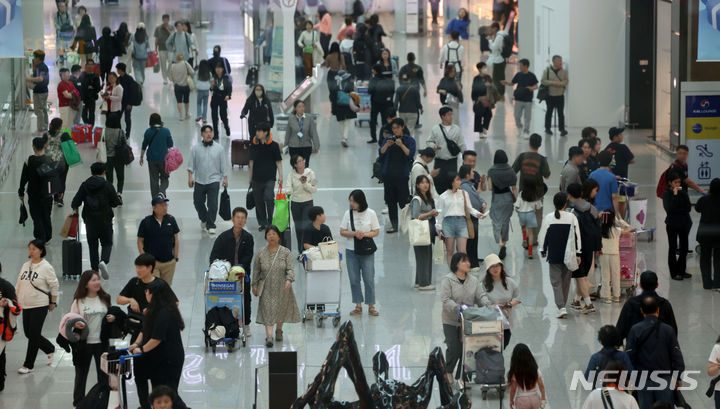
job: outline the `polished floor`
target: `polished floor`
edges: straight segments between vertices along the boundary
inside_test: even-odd
[[[298,395],[315,376],[336,333],[330,325],[318,329],[311,323],[286,325],[285,341],[268,350],[263,344],[263,328],[254,324],[248,346],[230,354],[221,348],[215,354],[205,351],[202,332],[204,313],[202,276],[213,239],[201,233],[183,168],[171,175],[169,212],[177,218],[180,228],[180,258],[173,287],[181,301],[180,308],[187,325],[183,333],[186,356],[180,393],[191,408],[251,408],[256,384],[258,393],[258,408],[268,409],[267,352],[291,350],[298,351]],[[599,304],[597,313],[585,316],[571,314],[567,320],[556,320],[547,264],[538,258],[527,260],[520,246],[521,237],[518,222],[514,217],[506,268],[520,284],[522,304],[514,310],[515,322],[510,349],[518,342],[529,344],[541,368],[551,408],[579,408],[588,393],[568,390],[573,371],[584,370],[591,353],[599,349],[595,333],[604,324],[615,324],[621,306]],[[381,233],[377,240],[376,281],[379,317],[360,316],[352,319],[368,379],[372,379],[371,358],[376,351],[385,351],[392,367],[392,377],[411,384],[423,372],[429,351],[443,344],[440,297],[434,292],[420,293],[413,290],[414,255],[405,237]],[[680,342],[688,369],[700,371],[698,390],[684,393],[692,407],[710,407],[705,395],[707,358],[720,329],[720,294],[702,290],[696,256],[689,257],[688,268],[694,279],[670,283],[666,263],[667,241],[664,233],[662,208],[654,193],[657,176],[670,162],[669,156],[646,142],[644,131],[627,131],[627,142],[639,160],[630,167],[630,177],[640,185],[640,193],[648,197],[648,226],[660,228],[654,242],[637,244],[641,268],[657,271],[661,278],[660,292],[672,300],[680,329]],[[352,129],[350,148],[341,148],[338,125],[329,115],[328,91],[323,85],[313,96],[312,111],[320,114],[319,127],[322,147],[311,162],[321,184],[314,203],[325,208],[328,224],[336,235],[350,189],[360,188],[366,192],[371,207],[379,213],[383,207],[382,186],[370,179],[375,146],[366,144],[369,134],[368,127]],[[73,377],[72,357],[59,349],[50,367],[38,363],[34,374],[19,376],[15,370],[21,365],[27,341],[21,333],[7,347],[8,384],[0,396],[1,408],[71,408]],[[110,268],[112,277],[103,286],[114,297],[134,273],[132,261],[136,255],[136,231],[140,220],[150,212],[147,171],[135,162],[126,169],[125,205],[116,211],[114,248]],[[230,1],[217,1],[204,13],[213,23],[208,30],[196,30],[201,50],[210,51],[215,43],[221,43],[236,73],[236,88],[230,107],[232,138],[240,135],[239,115],[247,90],[240,84],[245,75],[241,10]],[[14,283],[18,269],[26,259],[26,244],[32,237],[32,226],[17,225],[17,185],[23,159],[30,153],[31,127],[26,126],[10,175],[0,189],[0,256],[3,277]],[[134,111],[131,144],[137,153],[150,112],[161,112],[180,150],[187,156],[191,146],[199,141],[199,127],[189,121],[178,122],[172,90],[148,70],[143,107]],[[437,29],[424,36],[410,38],[397,33],[386,42],[403,63],[406,52],[415,51],[426,72],[429,91],[418,139],[421,147],[432,125],[438,122],[439,97],[433,92],[442,74],[437,61],[444,36]],[[484,174],[491,165],[494,150],[505,149],[511,159],[527,148],[515,129],[510,102],[498,105],[488,140],[480,140],[472,131],[472,113],[467,103],[462,106],[461,120],[467,144],[479,153],[477,171]],[[116,27],[122,20],[134,27],[143,20],[150,29],[159,22],[161,14],[171,9],[173,19],[190,15],[193,1],[181,2],[179,10],[173,1],[159,0],[141,11],[132,0],[117,7],[99,8],[95,2],[88,7],[96,25]],[[579,139],[580,129],[571,128],[568,138],[546,137],[541,152],[549,158],[552,174],[549,184],[553,193],[568,148]],[[62,284],[58,310],[50,314],[42,333],[54,340],[61,315],[69,309],[76,282],[65,280]],[[80,183],[89,175],[89,165],[94,159],[93,147],[81,146],[85,164],[70,170],[67,196],[72,196]],[[229,175],[232,205],[244,204],[249,172],[236,168]],[[489,220],[481,222],[479,256],[496,251]],[[356,395],[344,372],[337,381],[336,398],[353,400]],[[49,244],[48,260],[61,271],[60,237]],[[494,394],[484,403],[477,389],[470,391],[474,408],[499,407]],[[466,42],[468,67],[480,59],[477,37]],[[343,321],[351,308],[349,287],[343,275],[342,296]],[[246,228],[254,234],[258,248],[264,243],[252,211]],[[297,265],[296,297],[302,303],[305,286],[301,265]],[[57,233],[70,208],[54,208],[52,218]],[[535,105],[532,131],[542,131],[543,106]],[[49,34],[54,4],[47,2],[43,21]],[[447,272],[447,266],[435,265],[434,274],[436,285]],[[609,124],[586,124],[597,127],[606,144]],[[137,407],[137,399],[130,381],[129,408]],[[394,27],[391,14],[381,18],[388,32]],[[54,54],[54,36],[45,40],[51,59]],[[58,70],[51,66],[51,74],[56,84]],[[229,222],[220,222],[219,231],[230,227]],[[84,268],[90,268],[85,245]],[[96,377],[91,373],[87,388],[91,387]],[[260,368],[257,383],[253,380],[256,367]],[[334,15],[335,31],[342,20]],[[430,407],[436,407],[440,400],[435,396]],[[261,68],[261,78],[266,78],[267,67]],[[465,80],[465,92],[469,95],[469,80]],[[229,146],[228,138],[222,138],[223,146]],[[550,194],[545,209],[552,207]],[[584,73],[571,73],[580,80]],[[694,228],[690,240],[694,248]],[[190,110],[194,114],[194,95]]]

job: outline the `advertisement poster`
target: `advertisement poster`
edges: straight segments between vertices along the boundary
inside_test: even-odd
[[[271,54],[271,60],[269,68],[268,83],[267,81],[266,92],[276,93],[281,96],[283,89],[283,48],[284,44],[283,33],[283,27],[280,25],[275,25],[274,29]],[[294,58],[293,55],[287,58]],[[294,73],[290,73],[290,75],[294,75]]]
[[[720,0],[700,0],[698,18],[698,34],[697,32],[698,44],[697,61],[720,61]]]
[[[707,185],[714,177],[720,177],[720,95],[701,96],[686,96],[685,123],[685,139],[690,151],[688,161],[689,177],[702,185]]]
[[[7,57],[24,57],[22,19],[22,12],[21,10],[22,0],[0,0],[0,58]]]

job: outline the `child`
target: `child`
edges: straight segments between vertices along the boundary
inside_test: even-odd
[[[534,201],[529,201],[524,191],[522,191],[515,202],[514,207],[517,212],[523,236],[522,246],[528,250],[528,258],[533,260],[533,244],[535,239],[533,230],[538,228],[536,213],[536,210],[542,208],[542,200]]]
[[[149,401],[153,409],[172,409],[176,394],[171,387],[164,385],[160,385],[155,387],[154,387],[149,397]]]
[[[546,395],[543,381],[535,359],[527,345],[520,343],[515,346],[512,354],[508,378],[510,386],[510,409],[539,409],[543,407],[546,400]]]
[[[620,294],[620,270],[619,247],[619,239],[621,234],[626,234],[635,230],[625,221],[616,217],[614,211],[610,210],[603,213],[602,218],[602,251],[599,252],[600,256],[600,264],[602,271],[602,283],[600,291],[601,300],[606,303],[619,302]],[[612,282],[612,293],[609,287]]]

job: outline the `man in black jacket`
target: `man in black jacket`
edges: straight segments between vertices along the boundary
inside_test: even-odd
[[[230,77],[231,72],[231,68],[229,63],[227,59],[221,55],[221,45],[215,45],[213,49],[213,55],[208,61],[209,66],[213,69],[219,65],[223,67],[225,73]]]
[[[398,115],[405,123],[409,129],[415,129],[419,116],[423,111],[419,90],[417,86],[411,82],[410,78],[405,74],[401,74],[400,79],[400,85],[395,93],[395,109],[398,113]]]
[[[650,409],[656,401],[673,402],[673,390],[677,386],[672,384],[673,372],[677,372],[674,376],[677,380],[685,369],[683,357],[673,328],[658,319],[660,309],[657,297],[649,296],[642,300],[641,311],[644,317],[643,321],[634,325],[630,330],[627,341],[626,351],[636,371],[641,371],[637,379],[647,379],[646,383],[638,391],[638,404],[641,409]],[[663,387],[662,382],[658,382],[653,378],[660,378],[667,384]],[[642,374],[644,370],[648,374]]]
[[[384,68],[380,64],[373,66],[373,77],[370,81],[368,92],[371,97],[370,130],[371,139],[367,143],[377,143],[377,116],[381,115],[381,124],[386,123],[386,113],[388,109],[393,107],[393,98],[395,91],[395,85],[391,75],[387,75],[383,73]]]
[[[96,101],[98,98],[98,94],[102,88],[100,78],[95,72],[95,64],[92,59],[88,59],[85,65],[85,71],[80,76],[79,81],[81,85],[79,89],[81,95],[81,99],[83,103],[82,115],[82,119],[85,124],[89,124],[94,127],[95,121],[95,115]]]
[[[91,269],[100,272],[104,280],[109,278],[107,266],[109,262],[113,241],[113,232],[112,221],[114,214],[112,209],[120,204],[120,199],[112,184],[105,179],[106,167],[104,163],[96,162],[91,165],[91,172],[92,176],[82,183],[72,201],[71,206],[76,214],[83,204],[82,215],[86,228],[86,234],[88,243]],[[98,254],[98,240],[102,246],[102,253],[100,258]]]
[[[616,327],[622,340],[626,339],[632,327],[643,320],[643,315],[641,311],[641,306],[645,298],[650,296],[656,298],[659,306],[659,320],[671,327],[677,336],[678,330],[672,306],[668,300],[658,295],[656,291],[658,287],[658,278],[655,272],[648,270],[641,274],[640,279],[640,286],[643,291],[641,294],[630,298],[624,304],[617,322]]]
[[[133,105],[138,99],[137,93],[139,89],[137,82],[129,75],[126,72],[127,66],[123,63],[118,63],[116,66],[118,77],[118,83],[123,87],[122,105],[126,127],[125,134],[127,138],[130,138],[131,132],[131,114]]]
[[[234,266],[239,265],[243,267],[246,274],[244,284],[243,311],[244,309],[245,335],[250,336],[249,326],[250,322],[250,308],[251,302],[250,291],[251,266],[254,248],[254,240],[252,235],[244,229],[247,219],[248,212],[245,208],[237,207],[233,209],[232,215],[233,227],[219,235],[215,241],[209,259],[209,264],[216,260],[225,260],[229,262]]]
[[[28,203],[28,209],[33,222],[33,234],[34,238],[47,242],[51,240],[52,236],[51,214],[52,206],[52,197],[48,188],[48,181],[53,176],[48,172],[52,167],[52,163],[51,159],[45,156],[45,142],[43,138],[37,137],[32,140],[33,150],[34,154],[29,157],[23,166],[18,194],[20,200],[24,201],[25,187],[27,183]]]

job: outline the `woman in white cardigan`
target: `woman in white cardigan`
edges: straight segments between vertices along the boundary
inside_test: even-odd
[[[449,265],[457,246],[457,253],[466,253],[466,246],[469,235],[466,212],[477,218],[484,218],[485,216],[480,212],[473,208],[469,196],[465,191],[460,189],[461,181],[460,177],[456,174],[452,180],[452,187],[444,192],[439,198],[436,204],[436,208],[439,213],[436,223],[437,230],[445,243],[446,249],[446,258]]]
[[[105,88],[101,95],[107,105],[106,120],[106,128],[111,128],[118,129],[121,127],[120,122],[123,110],[122,103],[122,99],[124,91],[122,86],[118,82],[118,75],[114,72],[109,72],[107,75],[107,83]]]
[[[290,208],[295,225],[296,235],[299,252],[302,252],[303,246],[303,237],[304,233],[311,225],[308,214],[309,209],[313,206],[313,195],[317,190],[317,180],[315,174],[311,169],[306,167],[306,161],[304,157],[298,154],[291,156],[290,164],[292,169],[288,175],[287,180],[290,184],[289,188],[290,196]]]

